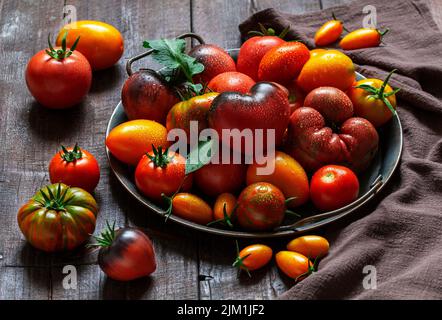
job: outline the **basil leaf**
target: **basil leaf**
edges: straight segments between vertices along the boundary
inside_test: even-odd
[[[185,173],[188,174],[192,172],[196,171],[202,167],[210,162],[211,158],[211,151],[213,143],[213,140],[209,140],[205,141],[200,141],[197,147],[191,150],[186,160],[186,164]]]

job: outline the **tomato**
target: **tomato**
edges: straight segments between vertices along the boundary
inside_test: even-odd
[[[24,205],[19,209],[17,219],[21,231],[29,243],[36,248],[48,252],[52,252],[68,250],[72,250],[83,244],[93,232],[95,228],[98,206],[91,194],[81,188],[71,187],[61,183],[57,183],[42,188]]]
[[[310,51],[310,58],[316,57],[317,56],[328,51],[328,50],[320,48],[316,49],[314,49]]]
[[[61,44],[62,38],[66,32],[68,32],[67,45],[71,46],[74,42],[76,38],[81,37],[81,40],[77,48],[88,60],[93,70],[99,70],[108,68],[116,64],[123,54],[124,48],[124,42],[121,33],[114,27],[104,22],[87,20],[78,21],[65,25],[60,31],[57,38],[57,45]]]
[[[233,194],[229,193],[221,193],[216,199],[214,206],[214,219],[217,220],[221,221],[225,219],[225,217],[224,213],[226,213],[227,217],[230,218],[234,212],[236,208],[237,200],[235,196]]]
[[[190,180],[191,176],[186,178],[185,167],[186,159],[178,153],[166,150],[163,151],[162,147],[157,148],[153,147],[153,150],[142,156],[140,161],[135,170],[135,183],[139,190],[147,197],[155,201],[161,201],[163,193],[166,196],[170,196],[179,190],[183,183],[185,178]]]
[[[297,252],[311,259],[315,259],[323,257],[327,255],[329,250],[329,242],[324,238],[320,236],[312,235],[306,235],[296,238],[289,242],[287,246],[287,250],[290,251]]]
[[[345,50],[351,50],[364,48],[375,47],[379,46],[382,40],[382,37],[390,30],[388,29],[382,32],[376,29],[372,28],[362,28],[351,32],[346,35],[340,42],[340,47]]]
[[[187,220],[200,224],[205,225],[213,221],[213,213],[212,209],[204,200],[197,196],[189,193],[179,193],[172,197],[171,204],[171,212],[175,215]]]
[[[336,50],[327,50],[326,52],[317,54],[306,62],[297,78],[297,84],[307,93],[316,88],[325,86],[334,87],[339,89],[345,91],[352,85],[355,80],[355,68],[351,59],[344,54]]]
[[[240,72],[250,76],[253,80],[258,81],[258,71],[259,65],[263,57],[268,51],[274,47],[286,42],[278,36],[263,35],[265,36],[256,36],[249,39],[243,43],[241,47],[238,55],[237,64],[237,70]]]
[[[275,256],[276,261],[277,265],[282,272],[289,277],[296,281],[300,281],[315,271],[309,259],[303,255],[299,253],[290,251],[279,251]]]
[[[256,270],[261,268],[268,264],[272,257],[273,253],[272,249],[266,245],[260,244],[254,244],[249,246],[248,246],[243,249],[239,252],[237,257],[233,264],[234,267],[237,267],[248,272]]]
[[[121,124],[112,129],[106,139],[106,145],[110,152],[119,160],[129,165],[136,166],[145,153],[152,151],[152,145],[165,148],[169,146],[169,142],[167,140],[167,131],[164,126],[154,121],[148,120],[132,120]]]
[[[236,212],[236,217],[240,226],[248,230],[270,230],[280,225],[283,220],[286,211],[285,198],[283,193],[278,188],[271,184],[263,182],[259,182],[250,185],[243,190],[238,199],[238,206]]]
[[[271,163],[267,162],[266,164],[253,164],[248,167],[247,174],[247,183],[248,185],[259,182],[267,182],[273,184],[281,190],[286,198],[295,198],[287,203],[289,207],[294,207],[299,206],[307,202],[309,198],[309,185],[308,178],[305,171],[297,161],[290,156],[277,150],[274,158],[270,159]],[[270,167],[275,167],[272,173],[268,175],[258,175],[258,169],[265,166]]]
[[[337,209],[349,204],[357,198],[359,193],[359,182],[357,177],[352,170],[346,167],[335,165],[327,165],[315,172],[311,180],[310,193],[314,206],[323,211],[329,211]]]
[[[326,46],[331,44],[338,40],[342,33],[343,29],[343,25],[342,21],[336,19],[333,14],[333,20],[328,21],[319,28],[316,33],[314,38],[316,46]]]
[[[98,264],[103,271],[108,277],[118,281],[129,281],[150,275],[156,270],[156,264],[154,248],[150,239],[143,231],[137,228],[126,228],[115,230],[115,225],[111,226],[107,223],[107,228],[96,238],[98,242],[96,246],[100,247],[98,258]]]
[[[226,72],[218,75],[213,78],[209,83],[208,88],[215,92],[239,92],[244,94],[249,92],[251,88],[256,82],[249,76],[239,72]]]
[[[387,84],[392,74],[396,70],[393,70],[384,81],[377,79],[364,79],[359,81],[346,92],[353,103],[355,114],[370,121],[375,127],[380,127],[389,121],[396,112],[395,110],[397,106],[395,93],[399,91],[399,89],[394,90]]]
[[[78,187],[84,189],[89,192],[93,192],[99,182],[100,176],[100,171],[98,163],[94,156],[87,151],[78,147],[76,144],[74,148],[66,148],[62,145],[62,150],[55,155],[50,162],[49,167],[49,174],[51,183],[61,182],[72,187]]]
[[[87,60],[79,51],[75,51],[75,45],[68,49],[64,40],[61,47],[53,48],[49,41],[50,48],[40,51],[31,58],[27,66],[25,73],[26,84],[33,97],[42,105],[48,108],[55,109],[63,109],[71,107],[81,102],[87,94],[91,86],[92,76],[91,66]]]
[[[283,84],[291,82],[297,77],[304,65],[310,59],[310,52],[306,46],[299,42],[287,42],[273,48],[266,53],[259,64],[258,77],[260,81],[274,81]]]
[[[196,96],[184,101],[179,102],[172,107],[168,113],[166,123],[166,127],[168,132],[174,129],[180,129],[184,130],[187,136],[188,142],[190,142],[190,125],[191,121],[198,121],[198,133],[207,128],[208,128],[207,118],[208,112],[211,106],[212,102],[219,93],[214,92]]]
[[[214,197],[224,192],[234,193],[242,187],[245,181],[247,169],[245,165],[230,163],[226,164],[218,163],[220,164],[209,163],[198,170],[194,172],[194,180],[197,187],[206,195]]]

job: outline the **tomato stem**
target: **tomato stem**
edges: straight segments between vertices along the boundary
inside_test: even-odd
[[[146,155],[153,163],[155,167],[159,167],[164,168],[169,164],[173,157],[169,157],[168,152],[168,148],[166,148],[163,153],[162,146],[159,146],[157,149],[152,143],[152,150],[154,155],[149,155],[151,154],[146,153]]]
[[[275,29],[271,28],[266,28],[262,23],[258,23],[258,24],[260,31],[253,30],[248,32],[248,35],[251,36],[276,36],[276,33]],[[290,30],[291,26],[290,25],[285,28],[282,31],[277,37],[278,37],[282,39],[287,35]]]
[[[235,204],[235,205],[230,215],[227,212],[227,205],[228,204],[224,203],[223,210],[223,218],[208,223],[207,226],[208,226],[219,223],[224,224],[230,227],[231,228],[233,228],[232,217],[236,211],[238,204]]]
[[[87,247],[109,247],[113,242],[115,238],[116,234],[115,225],[115,220],[112,225],[112,226],[108,223],[110,222],[106,220],[106,225],[105,229],[101,232],[99,236],[93,236],[93,238],[98,242],[95,244],[88,244]]]
[[[62,151],[60,151],[60,157],[65,161],[69,163],[69,162],[73,162],[82,158],[83,155],[81,150],[77,143],[75,145],[72,151],[68,151],[66,147],[62,145],[61,146]]]
[[[244,270],[248,275],[251,279],[251,274],[248,268],[243,263],[246,258],[250,256],[250,254],[245,255],[247,256],[241,257],[240,258],[239,252],[240,254],[238,240],[235,240],[236,248],[236,258],[232,265],[233,267],[238,268],[239,271]]]
[[[80,36],[77,38],[70,49],[67,49],[67,45],[66,41],[68,33],[67,31],[66,31],[62,39],[61,45],[61,49],[54,49],[54,48],[51,43],[50,36],[50,32],[48,35],[48,46],[49,50],[46,50],[46,53],[51,57],[59,61],[64,59],[72,55],[72,54],[76,48],[80,39]]]

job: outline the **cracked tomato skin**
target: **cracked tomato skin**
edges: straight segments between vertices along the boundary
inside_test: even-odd
[[[19,209],[17,218],[20,229],[27,240],[33,247],[48,252],[54,252],[72,250],[81,245],[89,239],[90,235],[94,232],[98,210],[98,206],[95,200],[90,193],[80,188],[70,187],[62,183],[58,183],[47,186],[41,189],[24,205]],[[60,202],[61,206],[58,209],[50,205],[43,196],[42,191],[50,201],[54,201],[58,194],[64,196]]]
[[[262,59],[267,52],[274,47],[275,47],[286,42],[277,36],[256,36],[251,38],[244,42],[240,49],[238,56],[237,63],[237,70],[240,72],[250,76],[253,80],[258,81],[258,71],[259,65]]]
[[[285,148],[286,152],[297,160],[307,172],[314,171],[327,164],[342,164],[347,166],[358,172],[361,172],[368,168],[378,149],[379,139],[378,133],[372,124],[367,120],[362,118],[354,117],[348,119],[341,125],[338,133],[334,132],[331,127],[327,127],[326,122],[323,115],[315,109],[308,107],[301,107],[293,112],[291,116],[285,143]]]
[[[282,222],[284,218],[286,209],[284,194],[275,186],[269,183],[261,182],[249,185],[242,191],[238,199],[238,206],[236,212],[236,218],[239,225],[246,230],[254,230],[258,231],[271,230],[279,226]]]

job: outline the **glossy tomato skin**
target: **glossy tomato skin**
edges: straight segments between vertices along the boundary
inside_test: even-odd
[[[237,199],[236,198],[233,194],[229,193],[221,193],[216,199],[214,206],[213,212],[214,216],[214,220],[222,220],[225,218],[224,215],[224,206],[228,217],[231,217],[235,209],[237,203]]]
[[[139,190],[147,197],[158,202],[162,201],[162,196],[163,192],[167,196],[173,195],[181,186],[186,176],[185,173],[185,165],[186,159],[179,154],[168,150],[169,163],[165,167],[155,166],[154,162],[146,155],[143,155],[135,171],[135,183]],[[155,154],[152,151],[147,154],[152,156]],[[186,179],[192,179],[190,175]]]
[[[318,46],[326,46],[338,40],[342,33],[343,29],[343,25],[341,21],[337,20],[330,20],[323,25],[319,28],[315,35],[315,45]]]
[[[307,257],[312,260],[323,257],[327,255],[329,250],[329,242],[324,238],[320,236],[314,235],[306,235],[294,239],[287,244],[287,250],[290,251],[297,252]]]
[[[273,253],[272,249],[266,245],[260,244],[254,244],[249,246],[248,246],[241,250],[238,256],[242,259],[242,268],[247,268],[247,270],[252,271],[259,269],[263,267],[269,263],[272,257]]]
[[[36,100],[42,105],[51,109],[63,109],[71,107],[81,102],[87,94],[91,86],[92,76],[91,66],[84,56],[79,51],[73,51],[72,55],[64,59],[58,60],[51,57],[43,50],[33,56],[29,62],[26,69],[25,74],[26,83],[29,90]]]
[[[208,88],[215,92],[221,93],[224,92],[237,92],[245,94],[249,92],[251,88],[255,85],[255,81],[249,76],[239,72],[226,72],[218,75],[213,78],[208,84]]]
[[[242,191],[238,199],[238,206],[236,212],[236,219],[241,227],[247,230],[255,230],[259,231],[270,230],[280,225],[284,218],[286,208],[284,195],[278,188],[271,184],[263,182],[259,182],[250,185]]]
[[[145,233],[138,229],[134,228],[126,228],[117,230],[114,240],[110,246],[101,248],[98,257],[98,262],[100,267],[107,276],[118,281],[128,281],[147,276],[153,273],[156,269],[155,252],[151,241]]]
[[[124,109],[129,120],[142,119],[152,120],[165,125],[167,115],[169,111],[179,100],[177,96],[169,86],[160,78],[156,72],[149,70],[141,70],[131,75],[126,81],[123,87],[121,96]]]
[[[205,225],[213,221],[213,213],[212,209],[204,200],[197,196],[189,193],[178,193],[173,197],[172,202],[172,214],[173,214],[187,220],[200,224]]]
[[[275,256],[276,262],[279,269],[286,275],[291,278],[295,280],[301,280],[303,279],[298,277],[309,272],[309,259],[305,256],[301,254],[296,252],[286,251],[279,251]]]
[[[357,176],[349,168],[336,165],[328,165],[319,169],[313,176],[311,182],[311,198],[315,207],[323,211],[329,211],[341,208],[349,204],[357,198],[359,193],[359,182]]]
[[[57,252],[61,251],[72,250],[83,244],[89,237],[94,232],[98,210],[98,206],[91,194],[80,188],[73,187],[73,188],[61,183],[57,183],[45,187],[41,189],[24,205],[19,210],[17,218],[20,229],[27,240],[33,247],[48,252]],[[42,194],[42,191],[49,200],[57,199],[61,206],[56,209],[53,204],[47,202]]]
[[[189,51],[188,55],[195,58],[198,62],[204,64],[204,71],[198,75],[194,76],[194,83],[208,84],[210,81],[212,79],[219,74],[226,72],[231,72],[236,71],[236,66],[234,61],[230,55],[223,49],[215,45],[207,44],[204,44],[196,46]]]
[[[57,37],[57,45],[61,45],[62,39],[66,32],[68,32],[67,39],[67,46],[71,47],[77,38],[80,36],[81,40],[80,40],[76,49],[86,57],[90,64],[93,70],[99,70],[108,68],[116,64],[121,57],[124,51],[124,42],[121,33],[114,27],[104,22],[87,20],[78,21],[65,25],[60,31]]]
[[[222,193],[234,193],[240,189],[245,183],[246,173],[247,167],[243,164],[221,164],[223,163],[217,164],[209,163],[198,170],[194,172],[194,181],[196,186],[206,195],[214,197]]]
[[[256,36],[251,38],[244,42],[240,49],[238,56],[237,63],[237,70],[240,72],[250,76],[253,80],[258,81],[258,71],[259,65],[263,57],[268,51],[274,47],[286,42],[284,40],[276,36]]]
[[[56,183],[60,182],[72,187],[78,187],[84,189],[92,194],[98,183],[100,178],[100,169],[97,161],[93,155],[86,150],[82,149],[81,150],[82,157],[69,162],[62,158],[62,152],[58,152],[51,160],[49,166],[49,174],[51,183]],[[66,149],[69,151],[73,151],[72,147]]]
[[[375,127],[379,127],[385,124],[392,118],[393,114],[381,99],[369,96],[372,95],[365,90],[355,87],[363,84],[366,85],[370,85],[378,89],[382,87],[383,81],[378,79],[364,79],[359,81],[347,91],[347,93],[353,104],[356,115],[366,119],[372,123]],[[394,94],[386,98],[395,110],[397,106],[395,94]],[[394,90],[387,84],[384,91],[386,93],[392,92]]]
[[[380,32],[376,29],[372,28],[361,28],[348,33],[340,42],[340,47],[345,50],[352,50],[371,47],[375,47],[380,45],[382,36]]]
[[[299,42],[287,42],[273,48],[266,53],[259,64],[258,75],[258,79],[261,81],[271,81],[283,84],[289,83],[297,77],[305,63],[310,59],[310,52],[306,46]]]

